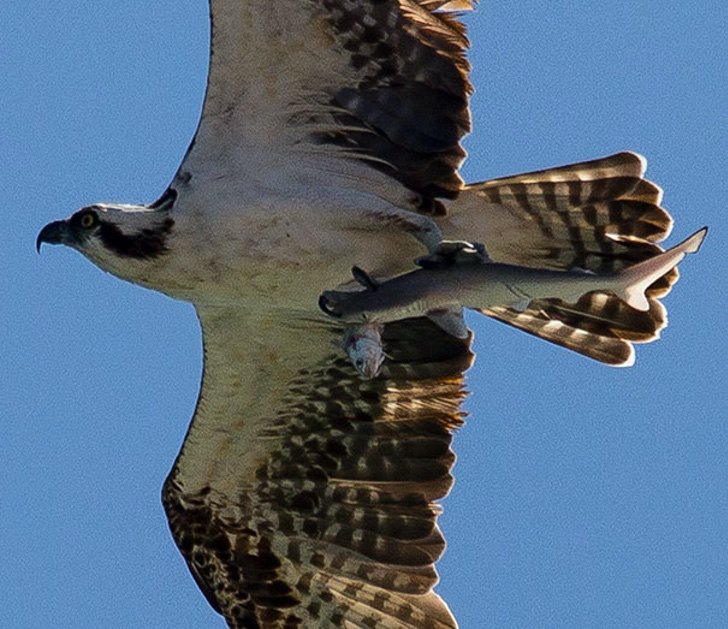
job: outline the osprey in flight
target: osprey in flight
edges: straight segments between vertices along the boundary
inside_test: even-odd
[[[388,317],[356,334],[317,308],[322,292],[356,290],[349,273],[358,264],[372,284],[413,271],[415,258],[425,256],[423,272],[445,258],[454,267],[468,252],[488,252],[478,264],[612,275],[658,255],[672,220],[660,206],[661,190],[643,177],[646,161],[632,153],[469,185],[457,173],[465,155],[460,142],[470,128],[467,38],[456,12],[471,9],[474,0],[211,0],[211,61],[205,102],[197,134],[164,196],[148,206],[97,204],[44,227],[37,241],[72,246],[108,273],[194,304],[204,337],[204,372],[198,403],[184,445],[164,486],[163,503],[175,539],[201,591],[231,627],[310,627],[453,628],[457,623],[437,593],[435,564],[446,546],[437,524],[438,504],[452,486],[451,434],[462,423],[463,375],[472,362],[471,337],[433,311],[397,321]],[[678,279],[674,263],[647,288],[636,309],[609,289],[585,291],[572,303],[561,294],[531,295],[524,303],[487,303],[484,314],[612,366],[633,362],[633,344],[653,341],[667,322],[660,300]],[[382,351],[363,366],[355,358],[368,355],[366,341]],[[468,249],[465,240],[485,245]]]

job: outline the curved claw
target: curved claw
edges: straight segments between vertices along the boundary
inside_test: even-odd
[[[472,243],[464,241],[442,241],[435,251],[428,255],[417,258],[414,262],[419,266],[426,269],[439,269],[444,268],[458,264],[468,264],[488,262],[490,261],[484,246],[480,243]]]

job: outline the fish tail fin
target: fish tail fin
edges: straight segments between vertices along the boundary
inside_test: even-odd
[[[674,247],[629,267],[618,274],[618,283],[614,288],[614,292],[629,305],[639,311],[647,311],[651,307],[646,291],[654,282],[672,270],[689,253],[694,253],[698,251],[708,231],[708,227],[703,227]]]

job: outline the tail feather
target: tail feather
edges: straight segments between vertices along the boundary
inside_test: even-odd
[[[657,205],[659,206],[662,200],[663,192],[661,188],[656,184],[648,180],[640,179],[639,183],[635,187],[629,195],[629,199],[633,201],[641,201],[645,203]]]
[[[613,294],[599,291],[583,296],[575,305],[552,299],[534,301],[523,311],[501,307],[486,309],[483,313],[539,337],[608,364],[627,366],[634,361],[633,343],[645,343],[655,340],[667,323],[666,310],[658,300],[668,294],[679,277],[676,262],[648,275],[638,264],[658,258],[664,251],[658,244],[668,236],[672,228],[672,218],[661,206],[662,188],[643,177],[647,161],[635,153],[623,152],[605,158],[468,185],[456,200],[449,203],[443,229],[446,239],[483,242],[492,261],[541,268],[568,270],[578,268],[599,273],[615,273],[630,269],[628,278],[636,281],[638,275],[644,280],[639,285],[640,299],[624,294],[638,310]]]
[[[606,364],[614,366],[631,366],[634,362],[634,349],[630,343],[610,334],[607,327],[604,334],[600,334],[584,331],[580,325],[572,325],[551,317],[549,311],[536,311],[529,308],[521,313],[505,308],[497,307],[482,312],[489,316],[528,333]]]
[[[600,273],[615,272],[662,251],[654,244],[666,238],[672,227],[672,218],[659,204],[662,196],[661,188],[644,178],[645,160],[637,154],[624,152],[606,158],[469,185],[448,207],[448,216],[443,225],[446,238],[482,241],[493,261],[534,267],[564,270],[580,268]]]
[[[667,325],[666,309],[658,300],[651,298],[649,311],[644,312],[633,309],[622,300],[610,293],[596,291],[581,297],[575,305],[554,299],[534,300],[523,313],[504,307],[488,309],[481,312],[502,322],[598,361],[614,366],[631,366],[634,361],[633,344],[649,343],[659,338],[661,330]]]

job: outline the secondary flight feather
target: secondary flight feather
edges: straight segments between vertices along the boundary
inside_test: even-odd
[[[42,228],[37,242],[68,245],[116,276],[194,304],[204,339],[204,373],[197,407],[182,448],[164,485],[163,501],[173,535],[201,591],[230,627],[313,627],[454,628],[457,623],[437,592],[435,564],[446,546],[437,524],[438,504],[452,486],[452,431],[462,424],[463,373],[472,364],[471,335],[457,324],[446,330],[433,314],[349,328],[318,311],[318,297],[325,290],[351,290],[350,269],[356,265],[383,282],[411,271],[420,256],[435,264],[475,243],[483,243],[492,263],[567,273],[620,274],[645,261],[658,260],[673,221],[660,206],[661,189],[644,178],[645,160],[630,151],[578,164],[466,185],[458,172],[465,155],[460,140],[470,130],[468,42],[457,12],[473,8],[467,0],[210,0],[211,54],[206,96],[197,133],[167,191],[151,205],[93,204]],[[639,310],[611,291],[586,292],[574,304],[525,289],[528,304],[477,302],[488,315],[603,362],[621,365],[633,355],[632,343],[653,341],[667,322],[661,299],[678,279],[675,268],[665,266],[645,290]]]

